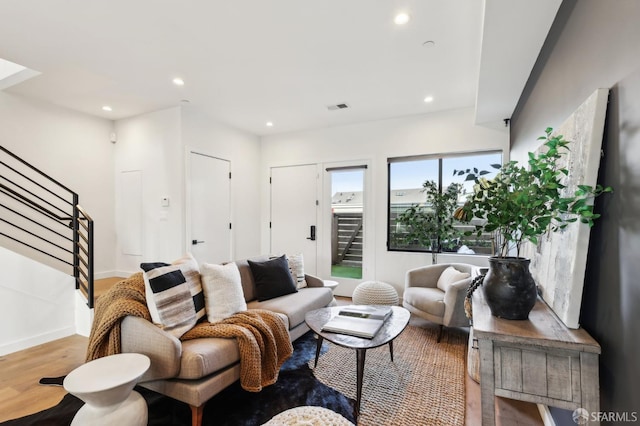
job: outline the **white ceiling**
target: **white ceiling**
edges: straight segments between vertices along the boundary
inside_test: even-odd
[[[228,0],[3,0],[0,4],[0,57],[41,73],[4,91],[45,100],[82,112],[114,120],[178,105],[184,100],[222,122],[258,135],[262,135],[354,123],[477,105],[475,118],[478,124],[495,125],[511,115],[555,15],[562,0]],[[393,24],[393,17],[398,11],[407,11],[412,18],[404,27]],[[329,111],[327,105],[347,102],[349,109]],[[174,77],[182,77],[186,83],[182,88],[171,84]],[[422,101],[428,95],[435,99],[430,104]],[[104,104],[112,107],[112,112],[101,111]],[[429,40],[436,44],[431,47],[422,45]],[[273,121],[274,127],[265,127],[267,121]]]

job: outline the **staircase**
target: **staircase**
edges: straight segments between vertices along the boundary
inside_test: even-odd
[[[0,145],[0,245],[15,252],[50,266],[74,277],[76,289],[80,289],[86,298],[88,307],[92,309],[94,305],[94,252],[93,221],[89,215],[79,204],[77,194],[5,148]]]
[[[333,250],[332,259],[332,265],[340,264],[348,266],[362,267],[363,241],[363,222],[362,213],[334,213],[333,218],[332,246]]]

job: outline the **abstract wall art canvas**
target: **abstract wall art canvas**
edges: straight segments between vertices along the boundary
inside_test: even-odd
[[[589,226],[576,221],[562,231],[549,233],[540,238],[537,245],[527,244],[522,255],[531,259],[531,271],[536,282],[542,291],[542,297],[568,328],[579,328],[579,318],[585,274],[590,232]],[[570,141],[568,155],[563,157],[564,165],[569,171],[565,190],[567,194],[574,194],[578,184],[595,186],[600,162],[606,111],[609,89],[598,89],[554,131],[554,135],[563,135],[565,140]]]

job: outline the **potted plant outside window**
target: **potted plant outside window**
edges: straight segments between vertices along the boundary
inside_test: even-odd
[[[529,153],[527,168],[513,160],[501,166],[493,165],[500,170],[494,179],[484,179],[477,170],[455,170],[454,174],[475,182],[473,192],[463,206],[457,209],[454,215],[458,220],[469,222],[472,218],[482,219],[484,223],[476,226],[475,233],[494,232],[498,238],[498,253],[489,259],[489,271],[485,277],[483,284],[485,299],[494,316],[509,319],[527,319],[537,297],[537,288],[529,269],[530,259],[520,257],[522,245],[527,241],[536,244],[542,235],[563,230],[571,223],[579,221],[591,227],[600,215],[593,212],[593,198],[612,191],[611,187],[578,185],[574,194],[565,194],[566,180],[569,171],[561,165],[561,158],[568,153],[570,142],[565,140],[562,135],[553,135],[553,128],[547,128],[539,140],[543,140],[543,149],[538,153]]]

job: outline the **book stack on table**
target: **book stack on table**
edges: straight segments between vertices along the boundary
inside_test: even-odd
[[[322,331],[344,334],[371,339],[373,338],[391,314],[392,310],[391,306],[373,305],[349,305],[341,308],[338,314],[332,318],[322,327]]]

